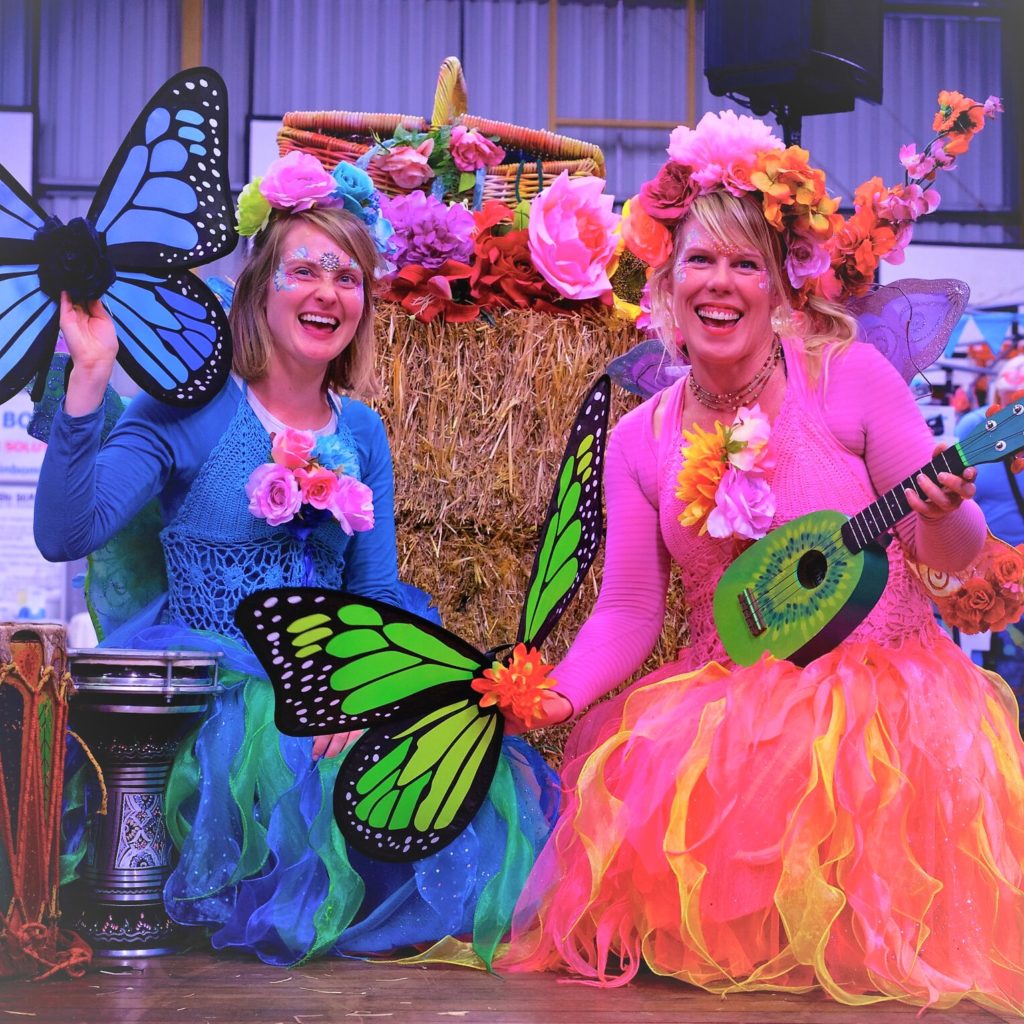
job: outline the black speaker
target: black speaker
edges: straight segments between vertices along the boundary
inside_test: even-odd
[[[882,97],[883,0],[705,0],[705,71],[711,92],[716,95],[735,94],[749,99],[751,110],[760,115],[784,106],[797,116],[853,110],[856,97],[880,104]]]

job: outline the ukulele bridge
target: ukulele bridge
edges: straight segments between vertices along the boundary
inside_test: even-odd
[[[758,600],[751,588],[744,588],[737,597],[745,623],[753,636],[759,636],[766,632],[767,628]]]

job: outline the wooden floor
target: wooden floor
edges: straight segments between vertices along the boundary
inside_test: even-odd
[[[883,1024],[916,1021],[916,1009],[898,1004],[881,1004],[858,1009],[838,1005],[818,995],[792,996],[765,994],[717,997],[672,981],[646,975],[622,989],[608,990],[559,982],[553,975],[516,975],[501,978],[473,970],[433,965],[428,967],[352,961],[322,961],[297,969],[271,968],[251,959],[200,953],[188,953],[130,961],[100,961],[80,979],[0,982],[0,1023],[24,1021],[28,1024],[245,1024],[347,1024],[364,1020],[384,1024],[577,1024],[687,1024],[755,1022],[759,1024]],[[985,1024],[1008,1019],[966,1002],[958,1009],[924,1015],[936,1024]]]

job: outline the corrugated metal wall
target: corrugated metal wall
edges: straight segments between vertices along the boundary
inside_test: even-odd
[[[339,109],[430,114],[438,68],[445,55],[459,55],[466,72],[471,113],[544,128],[548,119],[549,9],[546,0],[204,0],[203,59],[224,73],[232,100],[229,147],[233,185],[239,188],[246,178],[246,115],[278,115],[293,109]],[[0,105],[30,104],[35,64],[33,18],[38,16],[38,194],[52,211],[63,217],[80,213],[133,118],[152,90],[178,67],[181,43],[181,6],[171,0],[5,0],[0,6]],[[828,170],[831,189],[848,199],[857,183],[874,173],[891,182],[899,180],[898,148],[904,142],[926,143],[938,88],[955,87],[981,99],[1004,88],[999,19],[895,12],[886,16],[883,105],[859,103],[853,113],[806,118],[802,137],[815,162]],[[683,121],[687,112],[688,34],[686,0],[561,0],[558,6],[556,112],[559,117]],[[943,210],[1001,211],[1016,203],[1014,182],[1004,181],[1004,140],[1014,134],[1002,127],[984,132],[961,167],[942,179]],[[667,131],[565,126],[560,131],[601,144],[608,162],[609,190],[628,198],[664,159]],[[1013,240],[1002,225],[961,225],[932,222],[921,225],[917,239],[992,243]],[[710,94],[699,66],[696,114],[733,105]],[[699,65],[703,55],[702,20],[698,15],[694,50]]]

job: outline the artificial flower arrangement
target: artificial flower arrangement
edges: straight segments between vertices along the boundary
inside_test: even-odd
[[[813,292],[837,301],[867,292],[880,259],[899,264],[912,237],[915,220],[937,208],[941,197],[932,185],[938,171],[951,169],[986,122],[1004,109],[998,97],[990,96],[983,105],[956,92],[941,91],[932,128],[937,133],[921,153],[912,142],[899,150],[906,177],[904,183],[885,187],[877,176],[862,184],[854,194],[854,214],[846,220],[838,211],[839,200],[827,195],[824,171],[809,166],[809,152],[797,146],[784,147],[763,121],[728,111],[704,116],[694,130],[681,125],[672,132],[667,161],[626,207],[621,231],[626,248],[651,267],[658,267],[671,253],[671,229],[685,216],[695,196],[721,188],[738,197],[750,192],[759,195],[766,220],[783,236],[791,306],[801,310]]]
[[[1000,631],[1019,621],[1024,610],[1024,545],[1014,547],[989,534],[980,555],[968,569],[954,574],[941,572],[917,564],[914,568],[947,625],[968,634],[980,633],[987,630]]]
[[[685,527],[699,526],[699,532],[716,538],[759,539],[768,534],[775,511],[775,498],[766,476],[775,463],[769,448],[770,428],[768,417],[756,405],[739,408],[732,425],[716,422],[714,430],[708,431],[695,424],[691,430],[683,429],[682,466],[677,478],[676,496],[685,504],[678,521]]]
[[[488,201],[475,211],[462,202],[445,203],[433,191],[415,190],[393,197],[379,195],[365,170],[342,161],[330,175],[314,156],[295,150],[273,163],[264,176],[247,184],[238,198],[237,223],[239,234],[252,237],[266,226],[273,208],[301,210],[317,205],[342,205],[366,222],[389,266],[381,282],[381,298],[397,302],[411,315],[427,323],[441,316],[452,323],[476,319],[484,309],[535,308],[561,315],[612,305],[612,288],[609,278],[620,244],[612,196],[603,193],[604,180],[593,177],[571,177],[565,171],[531,201],[520,203],[514,211],[499,201]],[[420,173],[423,185],[449,172],[430,168],[433,134],[418,144],[385,149],[385,166],[407,183]],[[456,171],[476,160],[483,171],[489,156],[478,131],[461,135],[458,127],[438,130],[449,133],[449,160]]]
[[[374,522],[372,490],[364,483],[345,473],[339,443],[333,435],[317,439],[311,431],[287,428],[272,436],[271,461],[255,468],[245,486],[250,514],[274,526],[291,524],[300,529],[312,526],[332,516],[347,535],[372,529]]]

